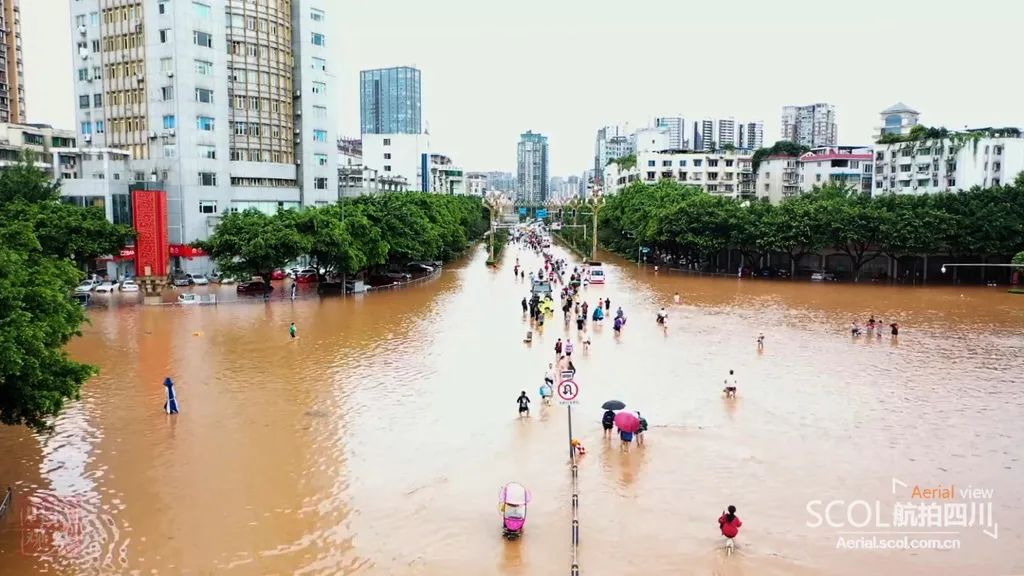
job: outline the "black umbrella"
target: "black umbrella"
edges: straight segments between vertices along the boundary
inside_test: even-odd
[[[617,400],[610,400],[602,404],[602,409],[609,410],[621,410],[626,407],[625,403]]]

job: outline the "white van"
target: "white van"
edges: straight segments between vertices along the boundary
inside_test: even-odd
[[[600,266],[591,266],[589,273],[589,280],[591,284],[605,284],[605,274],[603,270]]]

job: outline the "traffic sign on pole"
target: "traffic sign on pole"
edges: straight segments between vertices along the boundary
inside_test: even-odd
[[[557,389],[557,393],[560,399],[560,404],[564,405],[575,404],[579,391],[578,385],[572,380],[563,380],[558,383]]]

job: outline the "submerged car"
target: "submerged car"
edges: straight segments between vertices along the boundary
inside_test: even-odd
[[[174,274],[172,277],[172,285],[179,287],[185,287],[193,284],[189,276],[184,274]]]
[[[126,279],[121,283],[120,287],[120,291],[125,292],[138,292],[140,289],[139,285],[132,279]]]
[[[94,291],[98,293],[111,293],[115,291],[118,285],[116,282],[110,281],[104,281],[95,287]]]
[[[101,283],[97,280],[84,280],[73,290],[77,293],[84,293],[91,292]]]
[[[265,283],[261,280],[251,280],[253,281],[239,283],[236,287],[236,293],[241,294],[260,294],[272,292],[274,287]]]
[[[189,274],[187,275],[194,285],[209,285],[209,279],[203,274]]]

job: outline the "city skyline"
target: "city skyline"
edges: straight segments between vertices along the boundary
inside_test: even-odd
[[[336,100],[339,134],[356,135],[359,131],[359,70],[407,65],[419,68],[424,76],[423,119],[438,147],[448,151],[470,170],[515,170],[515,143],[523,129],[531,128],[547,135],[553,152],[551,174],[574,175],[593,165],[593,133],[603,125],[629,123],[640,128],[659,116],[699,117],[732,115],[765,120],[765,144],[773,143],[780,130],[780,107],[824,100],[836,106],[842,145],[870,144],[877,127],[877,112],[896,101],[912,102],[922,113],[922,124],[948,126],[1024,125],[1024,112],[1015,104],[1015,90],[978,90],[995,78],[1006,78],[1001,58],[974,58],[971,51],[949,48],[941,57],[916,63],[915,73],[939,79],[955,68],[959,80],[938,90],[927,83],[908,83],[897,67],[874,67],[869,88],[852,87],[844,75],[794,74],[784,83],[777,80],[787,69],[769,59],[749,67],[742,83],[757,86],[755,99],[749,90],[696,91],[687,89],[686,80],[658,73],[676,36],[666,33],[679,20],[732,22],[743,37],[762,38],[777,53],[797,53],[803,66],[825,70],[849,61],[837,50],[812,50],[807,47],[831,45],[837,36],[863,43],[870,55],[884,37],[886,53],[913,52],[919,42],[902,23],[930,13],[929,26],[938,35],[961,35],[963,30],[985,29],[984,53],[1015,54],[1012,14],[1021,8],[990,0],[981,0],[968,10],[937,14],[921,0],[911,0],[895,5],[869,0],[867,8],[827,24],[810,2],[792,1],[796,21],[769,5],[745,1],[729,6],[680,6],[667,2],[659,3],[659,22],[648,22],[642,15],[594,9],[594,5],[572,0],[545,9],[546,19],[537,23],[530,16],[541,2],[526,0],[527,6],[481,6],[464,1],[448,0],[442,21],[437,7],[404,0],[386,5],[367,3],[354,4],[328,23],[335,41],[328,46],[340,95]],[[28,120],[71,129],[75,124],[68,0],[34,0],[21,3]],[[640,90],[628,82],[608,82],[583,94],[583,78],[600,76],[610,69],[628,69],[635,75],[659,79],[658,89]],[[644,39],[637,50],[594,59],[593,51],[607,34]],[[534,84],[546,90],[522,90],[506,78],[524,60],[551,63],[531,71]],[[716,48],[718,57],[757,62],[748,45]],[[566,40],[557,51],[525,40],[552,33]],[[770,35],[779,26],[802,28],[801,35]],[[712,33],[695,27],[693,42]],[[882,20],[870,6],[885,7],[888,16]],[[488,118],[488,129],[481,132],[479,118]],[[467,89],[466,78],[473,77],[475,89]],[[994,12],[1008,17],[993,19]]]

